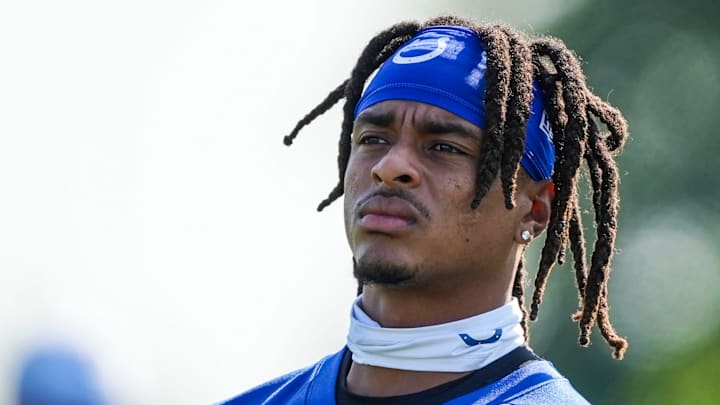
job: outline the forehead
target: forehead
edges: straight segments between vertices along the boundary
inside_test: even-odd
[[[355,126],[369,125],[387,127],[409,123],[418,127],[426,127],[440,129],[444,127],[449,130],[455,130],[479,137],[482,135],[482,129],[474,124],[445,109],[429,104],[415,101],[403,100],[388,100],[376,104],[364,110],[355,120]]]

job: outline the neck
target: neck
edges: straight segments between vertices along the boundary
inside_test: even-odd
[[[515,270],[521,251],[501,266],[505,271],[486,273],[473,280],[433,280],[432,285],[415,285],[403,287],[372,284],[364,286],[362,299],[360,306],[367,315],[384,328],[411,328],[442,324],[471,317],[491,311],[504,305],[510,301]],[[472,372],[448,372],[404,370],[356,363],[352,362],[346,380],[348,391],[362,396],[381,397],[404,395],[419,392],[466,376]]]
[[[450,293],[428,289],[408,289],[375,285],[366,285],[363,290],[363,295],[361,307],[370,317],[382,326],[388,328],[400,328],[419,327],[440,324],[454,321],[491,311],[509,302],[511,297],[511,283],[503,279],[499,284],[486,281],[476,284],[467,284],[461,288],[453,288]]]
[[[352,362],[346,378],[347,389],[354,394],[372,397],[384,397],[404,395],[420,392],[461,378],[471,373],[473,371],[450,372],[428,371],[417,371],[392,368]],[[451,315],[447,321],[426,323],[434,317],[425,315],[416,319],[414,327],[450,322],[466,317],[457,318]],[[505,302],[488,309],[488,311],[502,306]],[[403,328],[403,326],[391,326],[388,328]],[[365,293],[363,293],[362,302],[365,302]],[[472,314],[467,317],[477,315],[478,314]]]
[[[481,295],[484,299],[473,301],[471,306],[468,302],[451,297],[437,297],[426,294],[416,295],[394,290],[390,293],[375,286],[366,289],[359,303],[368,316],[386,328],[410,328],[441,324],[467,318],[499,308],[510,301],[510,294],[498,294],[498,296]],[[460,372],[415,371],[383,367],[352,362],[346,378],[347,389],[354,394],[373,397],[383,397],[403,395],[419,392],[464,377],[473,371]],[[459,309],[451,311],[447,308]]]
[[[403,286],[389,286],[378,284],[368,284],[363,287],[362,310],[383,327],[405,328],[426,326],[450,322],[491,311],[509,302],[511,298],[515,272],[524,250],[518,246],[516,251],[504,256],[505,259],[472,273],[424,272],[423,277]]]

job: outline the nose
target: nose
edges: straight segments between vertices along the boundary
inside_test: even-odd
[[[390,148],[387,152],[372,168],[371,173],[374,182],[378,183],[382,183],[387,187],[397,187],[410,188],[417,187],[420,183],[420,173],[417,167],[417,158],[409,145],[396,144]]]

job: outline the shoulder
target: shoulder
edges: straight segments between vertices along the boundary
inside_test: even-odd
[[[306,368],[297,370],[264,383],[216,405],[265,404],[269,405],[280,404],[304,404],[311,398],[326,397],[331,394],[334,398],[334,389],[340,364],[345,348],[338,352],[328,356],[316,363]]]
[[[587,400],[573,388],[570,382],[558,372],[550,362],[544,360],[529,362],[505,377],[479,390],[447,403],[454,405],[473,403],[479,398],[484,399],[480,403],[498,405],[563,404],[574,405],[590,404]]]
[[[499,382],[499,387],[502,391],[499,403],[516,405],[545,403],[550,404],[588,404],[587,400],[573,388],[568,379],[561,375],[550,362],[542,360],[530,363],[520,368]]]

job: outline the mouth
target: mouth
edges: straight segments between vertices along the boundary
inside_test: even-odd
[[[358,213],[358,223],[360,227],[372,232],[389,233],[401,232],[409,229],[417,224],[421,216],[420,214],[410,202],[400,197],[388,197],[380,195],[374,195],[361,203]]]

